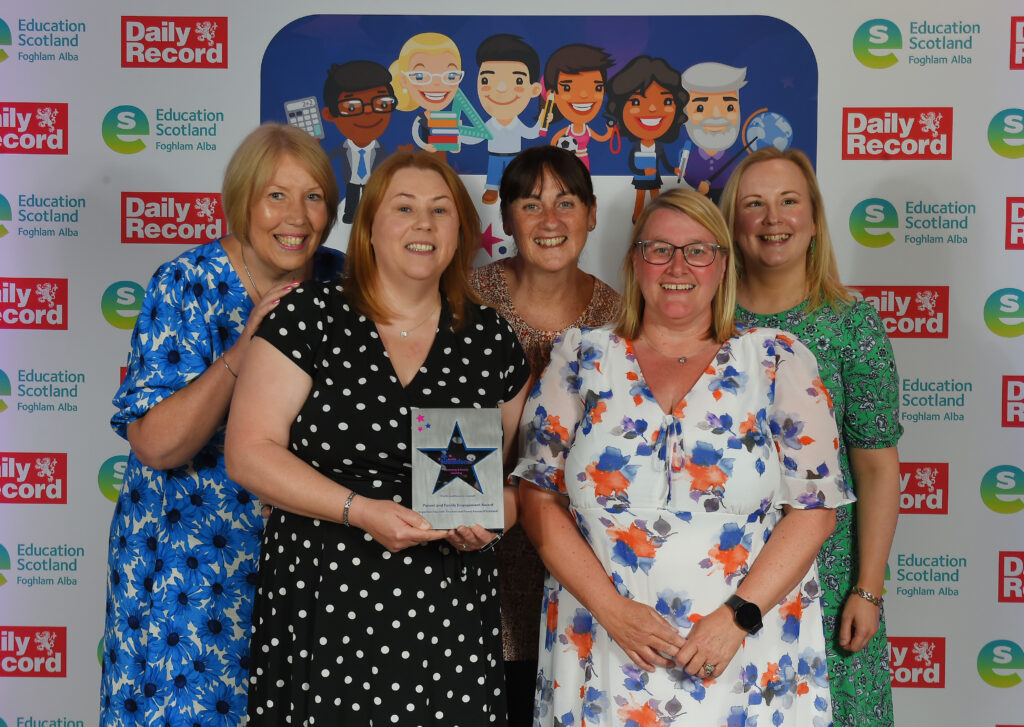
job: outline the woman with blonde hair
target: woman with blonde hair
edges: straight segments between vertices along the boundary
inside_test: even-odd
[[[859,301],[840,281],[821,194],[813,167],[804,152],[766,147],[745,158],[733,172],[723,192],[721,207],[735,238],[738,279],[736,316],[746,326],[769,326],[789,330],[807,344],[817,358],[822,379],[831,396],[841,433],[839,455],[844,476],[858,496],[857,505],[838,508],[836,529],[819,554],[831,693],[836,727],[885,727],[893,724],[887,641],[882,606],[885,571],[899,512],[899,464],[896,446],[902,432],[898,407],[898,377],[891,346],[875,309],[867,302]]]
[[[446,725],[506,724],[494,535],[478,525],[438,531],[411,508],[411,435],[415,408],[464,407],[500,409],[506,455],[511,449],[530,371],[513,331],[494,311],[473,301],[466,274],[479,244],[479,220],[460,178],[436,154],[397,152],[372,173],[353,223],[344,280],[297,288],[259,329],[233,400],[226,441],[229,473],[276,507],[266,529],[254,616],[249,724]],[[506,528],[514,524],[518,506],[515,488],[505,487]]]
[[[389,68],[392,78],[392,86],[397,99],[397,109],[403,111],[422,110],[413,121],[412,136],[414,143],[420,148],[430,152],[458,152],[461,146],[460,137],[465,136],[480,140],[490,140],[492,136],[479,115],[459,87],[464,76],[459,49],[449,37],[434,31],[414,35],[405,42],[398,57]],[[463,125],[460,120],[464,115],[470,124]]]
[[[768,328],[737,333],[733,321],[735,276],[730,235],[717,207],[694,191],[672,190],[655,198],[640,214],[623,264],[625,291],[619,323],[590,330],[571,329],[552,350],[551,361],[528,400],[521,426],[522,456],[513,474],[521,478],[522,522],[549,571],[542,617],[546,624],[538,672],[536,713],[539,725],[579,724],[606,713],[614,724],[665,725],[677,718],[694,725],[753,724],[817,725],[831,721],[815,555],[834,525],[834,507],[849,501],[835,450],[836,426],[811,353],[786,333]]]

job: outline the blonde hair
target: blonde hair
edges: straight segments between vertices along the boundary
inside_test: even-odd
[[[622,268],[622,275],[624,283],[623,303],[615,334],[632,340],[639,335],[645,308],[645,303],[634,270],[634,259],[642,254],[635,243],[642,238],[643,229],[654,212],[664,209],[674,211],[687,216],[707,229],[723,249],[718,252],[725,256],[726,268],[711,303],[712,321],[707,334],[717,342],[723,343],[736,333],[734,320],[736,297],[736,273],[731,235],[721,213],[709,199],[691,190],[673,189],[658,196],[643,209],[635,223]]]
[[[230,232],[243,244],[249,244],[248,233],[253,204],[269,183],[277,164],[283,156],[291,156],[305,168],[322,190],[327,209],[327,223],[321,235],[321,242],[326,240],[337,219],[339,191],[329,159],[317,141],[307,133],[295,127],[279,123],[267,122],[258,127],[245,138],[234,152],[227,165],[222,186],[222,201]]]
[[[402,111],[412,111],[419,107],[414,103],[401,81],[404,72],[408,71],[411,56],[416,53],[439,54],[445,52],[452,52],[461,68],[461,56],[458,48],[453,40],[447,36],[436,32],[426,32],[415,35],[408,39],[402,47],[398,58],[388,67],[392,77],[392,86],[397,102],[396,109]]]
[[[455,254],[441,276],[439,287],[448,302],[452,312],[455,327],[459,328],[466,320],[469,306],[477,301],[469,285],[468,274],[479,247],[481,234],[478,214],[470,196],[458,175],[436,155],[421,151],[400,151],[392,154],[372,173],[367,183],[352,225],[345,262],[345,295],[361,314],[377,322],[387,323],[393,312],[387,309],[380,299],[375,254],[371,243],[373,220],[381,206],[388,187],[397,172],[402,169],[411,168],[433,171],[441,176],[452,195],[459,224],[458,239]]]
[[[780,159],[795,164],[804,177],[808,190],[816,233],[805,259],[805,271],[807,291],[809,301],[807,310],[812,311],[824,305],[834,308],[852,303],[855,299],[849,290],[840,280],[835,252],[827,224],[823,199],[813,166],[805,153],[794,148],[781,151],[771,145],[755,151],[739,163],[731,174],[724,188],[720,201],[722,211],[730,230],[735,232],[736,210],[739,183],[744,172],[753,165],[763,162]],[[736,257],[737,275],[742,276],[744,263],[741,249],[737,248]]]

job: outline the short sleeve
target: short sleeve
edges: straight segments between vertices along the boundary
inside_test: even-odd
[[[841,375],[847,405],[842,424],[845,442],[848,447],[864,449],[876,449],[895,446],[904,431],[899,419],[899,378],[891,344],[876,310],[868,303],[860,302],[850,309],[844,330],[849,345],[845,346]]]
[[[520,460],[511,474],[545,489],[566,495],[564,476],[566,458],[584,414],[584,403],[580,395],[580,356],[582,337],[580,329],[569,329],[554,343],[549,363],[532,389],[526,404],[520,426]]]
[[[255,335],[265,339],[309,375],[313,376],[316,365],[316,352],[327,340],[328,327],[334,321],[327,308],[334,292],[341,293],[342,288],[340,282],[324,283],[309,281],[301,284],[286,295],[261,323]]]
[[[833,508],[853,502],[855,498],[842,473],[839,458],[839,437],[831,399],[820,377],[815,357],[804,345],[788,334],[780,333],[768,342],[769,354],[774,353],[776,363],[773,401],[769,410],[769,424],[781,464],[782,474],[779,503],[802,509],[821,507]]]
[[[209,327],[202,313],[206,286],[201,269],[179,258],[159,267],[148,285],[132,336],[126,375],[113,400],[116,411],[111,420],[111,426],[118,435],[126,438],[128,424],[144,415],[147,411],[203,373],[209,366],[212,353]]]
[[[496,320],[495,344],[501,347],[502,359],[506,364],[501,377],[504,384],[503,402],[507,402],[515,397],[526,384],[530,375],[530,368],[523,349],[511,325],[497,313],[489,308],[484,307],[480,309],[484,315],[493,316]]]

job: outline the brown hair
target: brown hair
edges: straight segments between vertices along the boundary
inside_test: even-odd
[[[796,165],[805,179],[811,204],[816,232],[813,244],[809,247],[805,262],[806,285],[809,298],[808,310],[813,310],[823,305],[832,307],[853,302],[854,298],[848,289],[840,280],[835,252],[827,224],[823,199],[814,168],[806,154],[798,149],[792,148],[782,151],[772,146],[766,146],[749,155],[736,166],[725,185],[720,201],[720,205],[730,231],[734,231],[738,190],[743,173],[756,163],[779,159],[788,161]],[[743,276],[743,252],[737,247],[736,256],[737,275]]]
[[[377,322],[387,323],[393,312],[386,309],[379,296],[375,255],[371,244],[372,224],[394,175],[401,169],[412,168],[433,171],[440,175],[452,194],[459,222],[458,240],[455,254],[441,276],[439,287],[450,305],[456,329],[465,322],[469,306],[475,302],[468,280],[468,273],[480,244],[480,223],[476,209],[459,176],[439,156],[422,151],[398,151],[387,157],[369,178],[352,224],[345,262],[345,288],[347,297],[360,313]]]
[[[538,184],[542,181],[545,171],[549,172],[559,183],[562,190],[577,197],[586,207],[592,208],[596,203],[591,174],[582,161],[572,152],[549,145],[541,145],[527,148],[516,155],[502,174],[499,187],[500,209],[503,222],[507,221],[511,204],[517,200],[530,197]]]
[[[267,122],[256,128],[238,146],[227,165],[222,186],[222,201],[230,232],[244,245],[249,244],[248,235],[252,206],[257,197],[266,188],[281,157],[287,155],[298,161],[310,174],[322,190],[327,209],[327,221],[321,237],[321,243],[326,240],[336,221],[339,201],[339,191],[329,159],[317,141],[307,133],[298,128],[279,123]]]
[[[628,339],[634,339],[639,335],[645,307],[645,302],[634,272],[634,257],[642,254],[635,242],[641,239],[644,227],[654,212],[665,209],[684,214],[707,229],[722,248],[719,253],[725,256],[726,268],[711,303],[712,320],[708,335],[721,344],[737,333],[734,321],[737,277],[734,262],[732,238],[720,211],[709,199],[696,192],[677,188],[659,195],[644,208],[635,223],[622,268],[624,287],[622,309],[615,330],[616,334]]]

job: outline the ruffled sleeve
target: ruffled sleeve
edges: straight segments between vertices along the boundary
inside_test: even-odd
[[[766,344],[776,360],[773,398],[768,414],[770,427],[782,468],[779,503],[802,509],[821,507],[833,508],[853,502],[855,498],[842,473],[839,458],[839,436],[830,395],[822,382],[814,355],[790,334],[779,333]]]
[[[553,345],[550,361],[532,390],[526,404],[520,426],[520,459],[512,475],[554,492],[566,493],[564,474],[566,458],[584,414],[584,403],[580,395],[580,356],[582,336],[580,329],[568,329]]]

